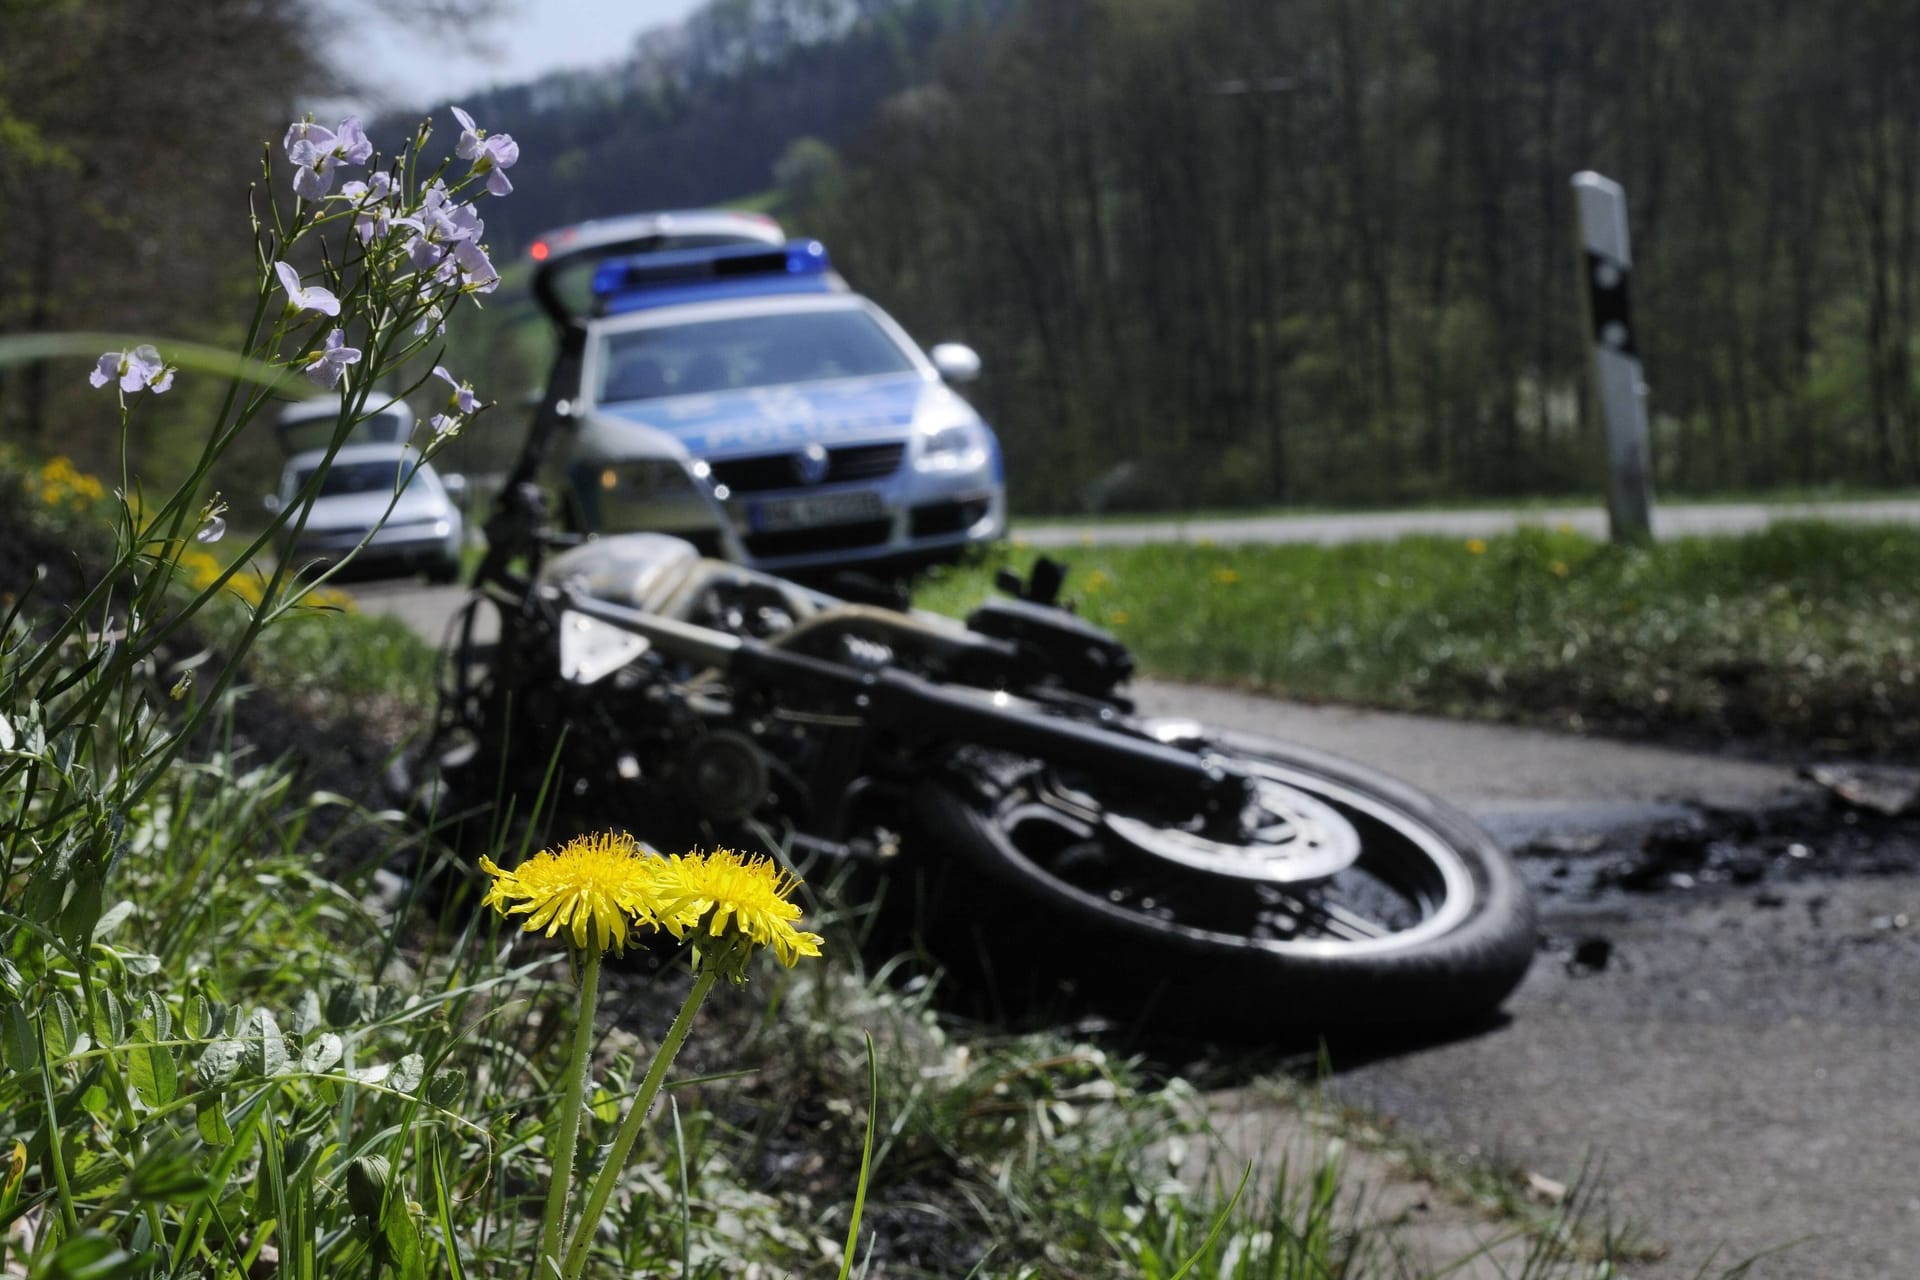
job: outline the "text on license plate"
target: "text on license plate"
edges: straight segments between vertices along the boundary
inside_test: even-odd
[[[880,493],[871,490],[805,496],[756,502],[750,508],[750,522],[754,531],[780,531],[798,528],[854,522],[885,517],[886,511]]]

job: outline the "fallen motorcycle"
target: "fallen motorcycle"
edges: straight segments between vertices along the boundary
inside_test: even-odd
[[[432,813],[542,814],[546,829],[623,827],[663,848],[724,845],[776,854],[808,869],[839,864],[910,923],[893,937],[924,945],[947,967],[1006,989],[1059,980],[1130,1019],[1260,1034],[1343,1023],[1460,1020],[1495,1008],[1525,973],[1535,947],[1530,900],[1501,849],[1462,813],[1370,769],[1300,746],[1136,714],[1124,691],[1134,663],[1122,644],[1058,603],[1064,572],[1046,560],[962,621],[847,599],[701,554],[687,541],[651,532],[592,539],[554,531],[543,482],[579,469],[564,454],[596,411],[579,398],[598,320],[571,306],[559,273],[672,244],[664,218],[640,218],[581,233],[540,260],[532,286],[560,339],[545,395],[487,525],[488,550],[448,640],[439,718],[419,763],[417,798]],[[684,499],[707,501],[714,526],[731,527],[712,477],[680,462]]]
[[[1004,975],[1014,966],[1056,967],[1109,1006],[1224,1031],[1368,1021],[1461,1019],[1496,1007],[1526,971],[1535,944],[1529,899],[1502,851],[1463,814],[1375,771],[1301,746],[1136,715],[1123,690],[1133,662],[1116,639],[1053,602],[1061,574],[1044,560],[1016,598],[987,600],[964,621],[847,601],[698,553],[686,542],[659,534],[628,534],[529,557],[532,573],[486,570],[451,632],[440,716],[428,753],[438,808],[546,802],[565,826],[626,828],[662,847],[733,845],[810,863],[837,862],[883,875],[933,938]],[[528,485],[517,500],[538,512],[538,487]]]

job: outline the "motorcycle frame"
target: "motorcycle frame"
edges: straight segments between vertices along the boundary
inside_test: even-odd
[[[1116,725],[1049,713],[1047,705],[1013,693],[939,683],[904,670],[858,668],[783,649],[776,645],[633,609],[562,589],[553,604],[644,638],[667,654],[723,671],[739,685],[760,691],[788,691],[825,699],[862,724],[867,735],[884,732],[921,742],[948,741],[999,749],[1121,780],[1202,817],[1205,828],[1232,828],[1252,796],[1250,778],[1223,758],[1177,749]],[[485,528],[489,546],[474,574],[470,589],[492,596],[500,607],[500,651],[515,649],[510,632],[531,624],[540,563],[547,549],[564,541],[550,529],[546,498],[540,482],[555,434],[569,417],[589,334],[583,318],[568,311],[555,287],[559,270],[578,259],[643,251],[659,238],[652,234],[548,259],[535,270],[531,290],[557,330],[558,343],[540,405]],[[856,769],[843,778],[822,779],[843,795],[860,775]],[[528,568],[524,577],[509,570],[513,560],[524,555]],[[838,839],[839,830],[809,833]]]

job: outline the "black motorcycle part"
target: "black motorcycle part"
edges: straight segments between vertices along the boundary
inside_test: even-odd
[[[697,736],[689,746],[681,770],[695,805],[708,819],[731,823],[747,817],[766,800],[771,782],[765,756],[751,737],[733,730],[715,730]]]
[[[1123,644],[1105,631],[1062,609],[1024,600],[988,600],[967,616],[967,628],[986,636],[1015,643],[1022,655],[1024,668],[1017,676],[1022,682],[1048,680],[1074,692],[1094,696],[1106,695],[1133,674],[1133,659]]]
[[[730,654],[731,669],[748,686],[792,689],[810,687],[866,719],[872,727],[938,741],[981,744],[1094,770],[1157,794],[1179,798],[1209,813],[1233,812],[1246,800],[1246,784],[1228,762],[1073,719],[1029,712],[1011,699],[999,704],[990,693],[937,684],[902,671],[859,672],[842,665],[743,640]]]
[[[1238,735],[1218,735],[1213,744],[1232,751],[1244,768],[1277,778],[1342,812],[1363,837],[1357,865],[1316,886],[1271,886],[1152,867],[1116,848],[1096,809],[1049,823],[1041,797],[1049,771],[1030,763],[1007,784],[981,786],[982,770],[957,771],[922,785],[912,802],[913,824],[904,847],[932,904],[923,926],[930,950],[998,983],[1069,981],[1094,1002],[1139,1028],[1260,1037],[1341,1029],[1391,1032],[1486,1015],[1510,993],[1529,967],[1536,941],[1531,902],[1505,854],[1472,820],[1424,794],[1360,765],[1302,747]],[[1108,788],[1106,804],[1121,813],[1125,796]]]

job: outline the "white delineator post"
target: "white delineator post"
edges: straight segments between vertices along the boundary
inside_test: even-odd
[[[1609,467],[1608,511],[1613,542],[1638,542],[1650,539],[1652,502],[1648,424],[1644,400],[1644,381],[1631,320],[1629,286],[1631,264],[1624,190],[1617,182],[1587,170],[1572,177],[1585,295],[1587,299],[1595,388],[1606,432]]]

